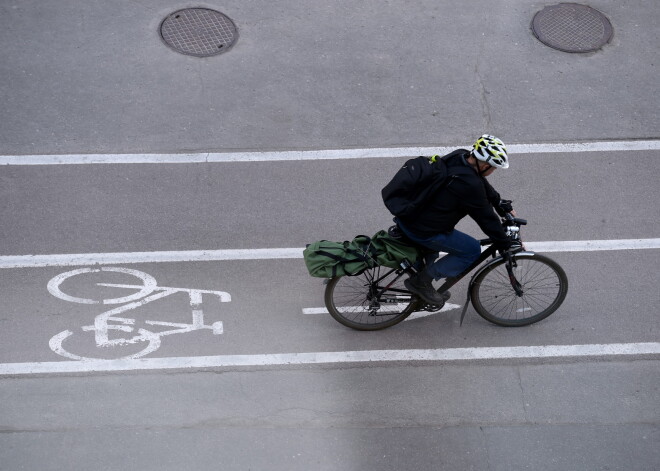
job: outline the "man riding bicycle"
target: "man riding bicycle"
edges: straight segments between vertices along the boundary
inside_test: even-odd
[[[492,135],[483,135],[475,142],[471,151],[460,149],[451,153],[445,159],[449,176],[448,184],[431,196],[423,212],[413,218],[397,218],[397,223],[406,236],[414,242],[436,253],[435,260],[441,251],[448,254],[434,262],[428,264],[413,277],[405,280],[405,287],[429,304],[442,305],[449,297],[449,293],[439,293],[433,288],[432,280],[456,276],[478,259],[481,253],[481,246],[478,240],[455,229],[459,221],[469,215],[479,226],[501,252],[509,249],[512,243],[505,232],[497,215],[503,216],[507,213],[515,214],[509,200],[502,200],[499,194],[486,179],[498,168],[506,169],[509,165],[506,149],[502,141]],[[465,172],[465,167],[472,168],[472,172]]]

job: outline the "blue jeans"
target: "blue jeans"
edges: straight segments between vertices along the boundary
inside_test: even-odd
[[[459,231],[455,230],[445,234],[438,234],[429,238],[424,239],[417,236],[412,233],[399,222],[399,226],[410,239],[418,244],[435,252],[436,253],[426,258],[429,274],[435,279],[457,276],[478,259],[481,254],[481,246],[479,241],[472,237]],[[439,255],[440,251],[448,253],[445,256],[435,261]]]

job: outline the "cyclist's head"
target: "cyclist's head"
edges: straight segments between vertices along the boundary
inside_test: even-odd
[[[505,169],[509,166],[507,151],[502,141],[494,136],[483,134],[474,144],[471,153],[476,159],[483,161],[494,167]]]

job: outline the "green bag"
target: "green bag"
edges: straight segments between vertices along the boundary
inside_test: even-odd
[[[417,248],[389,235],[387,231],[381,230],[371,238],[360,234],[351,241],[337,242],[322,240],[308,245],[303,252],[304,260],[310,275],[314,277],[331,278],[339,276],[357,276],[369,268],[379,265],[392,268],[398,268],[405,258],[413,264],[421,254]]]
[[[377,264],[383,266],[391,268],[398,268],[403,260],[408,260],[411,264],[423,256],[420,248],[404,240],[392,237],[387,231],[381,230],[372,237],[371,241]]]
[[[335,242],[324,240],[318,241],[308,245],[303,252],[303,256],[310,275],[314,277],[331,278],[338,276],[352,276],[357,275],[376,264],[369,251],[371,239],[367,236],[359,235],[351,241]]]

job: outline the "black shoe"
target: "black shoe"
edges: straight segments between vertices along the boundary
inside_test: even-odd
[[[443,306],[446,300],[449,299],[450,294],[447,292],[440,294],[433,288],[431,276],[424,271],[423,271],[414,276],[405,280],[404,284],[409,291],[418,296],[424,301],[429,304],[439,306]]]

